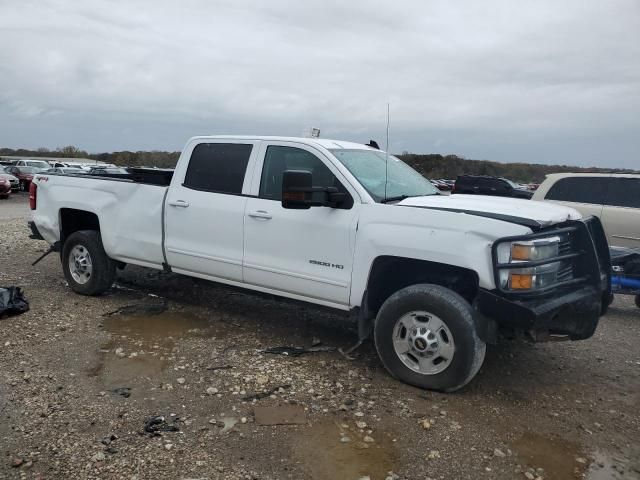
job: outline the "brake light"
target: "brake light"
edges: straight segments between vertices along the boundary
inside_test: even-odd
[[[37,200],[37,185],[31,181],[29,189],[29,201],[30,209],[32,210],[36,210]]]

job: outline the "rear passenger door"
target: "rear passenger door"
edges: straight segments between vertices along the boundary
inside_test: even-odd
[[[584,216],[594,216],[601,217],[607,193],[607,183],[608,177],[590,176],[581,177],[577,176],[560,178],[556,183],[551,186],[544,199],[550,201],[572,207],[579,211]]]
[[[627,177],[608,177],[608,188],[607,200],[602,212],[602,220],[610,245],[628,247],[640,247],[640,178]]]
[[[189,162],[183,162],[175,173],[165,201],[165,249],[167,262],[175,272],[215,279],[242,281],[242,271],[244,230],[243,219],[250,180],[245,180],[252,169],[258,150],[259,141],[207,140],[200,143],[192,144]],[[190,155],[188,149],[184,153]]]
[[[483,195],[496,195],[496,180],[491,179],[487,178],[478,178],[478,186],[477,193]]]

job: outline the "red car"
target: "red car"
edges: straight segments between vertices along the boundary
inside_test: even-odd
[[[29,187],[34,175],[44,170],[39,168],[34,167],[22,166],[19,167],[15,166],[9,166],[5,167],[5,171],[18,178],[20,183],[20,189],[23,191],[28,191]]]
[[[0,177],[0,199],[4,199],[8,198],[11,192],[11,185],[8,179],[4,178],[5,177]]]

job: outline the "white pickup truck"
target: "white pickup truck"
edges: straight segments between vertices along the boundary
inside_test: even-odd
[[[596,218],[584,219],[572,208],[524,200],[462,195],[442,196],[426,179],[398,159],[368,145],[322,139],[273,137],[203,136],[189,139],[174,171],[129,168],[126,175],[98,176],[63,174],[38,174],[30,190],[33,238],[42,238],[60,252],[64,274],[72,290],[84,295],[98,295],[111,287],[118,269],[130,264],[165,270],[348,311],[357,316],[361,342],[372,332],[381,361],[393,376],[417,387],[453,392],[473,379],[484,359],[486,342],[494,342],[498,332],[524,333],[537,342],[551,338],[584,339],[592,336],[609,297],[609,257],[603,229]]]

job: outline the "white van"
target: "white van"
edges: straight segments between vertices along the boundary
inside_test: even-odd
[[[628,247],[640,247],[640,175],[634,174],[610,174],[562,173],[547,175],[545,180],[536,191],[532,199],[540,201],[548,201],[572,207],[579,211],[583,216],[594,215],[601,219],[610,245]]]

